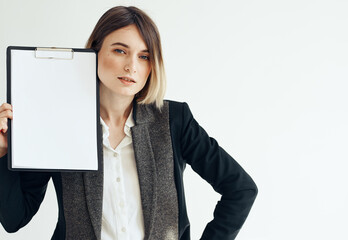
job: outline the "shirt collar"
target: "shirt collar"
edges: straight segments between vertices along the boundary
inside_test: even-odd
[[[131,127],[133,127],[135,125],[133,117],[133,109],[132,109],[127,119],[125,124],[124,131],[127,136],[131,137],[131,129],[130,131]]]

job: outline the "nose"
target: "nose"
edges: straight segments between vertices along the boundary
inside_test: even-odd
[[[124,70],[130,73],[136,73],[136,68],[135,61],[133,59],[129,59],[128,63],[127,61],[124,67]]]

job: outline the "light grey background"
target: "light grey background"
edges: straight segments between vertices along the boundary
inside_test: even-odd
[[[168,79],[167,99],[188,102],[196,119],[253,177],[259,188],[259,195],[248,219],[237,238],[243,240],[348,239],[346,228],[348,212],[348,192],[345,185],[348,181],[347,169],[348,117],[347,111],[348,63],[348,2],[335,0],[250,1],[217,1],[195,0],[166,1],[154,0],[139,1],[45,0],[0,0],[0,102],[4,102],[6,94],[5,52],[8,45],[72,47],[83,47],[97,20],[108,9],[116,5],[135,5],[143,9],[155,20],[161,33]],[[213,209],[219,196],[188,167],[185,175],[188,210],[192,226],[192,239],[198,239],[208,221],[212,219]],[[52,234],[58,217],[54,189],[50,183],[44,202],[38,213],[28,225],[17,233],[8,235],[0,226],[0,239],[14,240],[27,239],[48,240]]]

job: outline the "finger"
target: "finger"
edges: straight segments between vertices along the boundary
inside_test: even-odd
[[[7,110],[12,110],[12,105],[7,103],[3,103],[0,107],[0,111]]]
[[[8,127],[7,123],[3,124],[5,123],[1,123],[0,126],[0,131],[4,133],[6,133],[8,129]]]
[[[13,111],[9,109],[5,109],[7,110],[3,110],[1,111],[0,109],[0,118],[8,118],[13,116]]]
[[[6,110],[1,112],[0,113],[0,118],[8,118],[13,119],[13,114],[12,110]]]

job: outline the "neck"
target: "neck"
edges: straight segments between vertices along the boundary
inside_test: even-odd
[[[134,96],[121,96],[117,95],[110,91],[100,82],[100,115],[106,124],[107,122],[109,126],[114,124],[114,126],[119,125],[124,126],[125,123],[132,109],[132,105]]]

